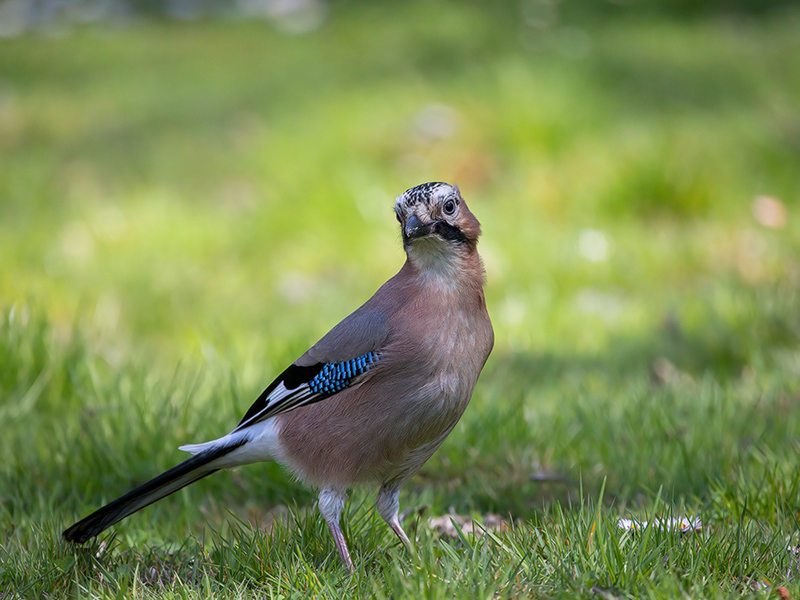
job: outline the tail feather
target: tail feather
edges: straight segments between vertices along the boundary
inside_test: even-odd
[[[210,448],[201,452],[114,500],[65,530],[62,535],[67,541],[82,543],[95,536],[107,528],[133,513],[166,496],[220,469],[213,462],[244,444],[247,439],[240,439],[233,443]]]

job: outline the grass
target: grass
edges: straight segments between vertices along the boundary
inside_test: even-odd
[[[0,40],[0,454],[0,593],[10,598],[469,597],[670,598],[769,597],[779,585],[800,597],[800,568],[786,547],[799,541],[800,260],[799,219],[800,99],[800,14],[790,11],[757,18],[703,17],[684,22],[655,15],[543,23],[527,13],[503,13],[481,4],[409,3],[401,7],[336,5],[320,30],[297,37],[248,21],[140,22],[121,28],[83,27],[63,35]],[[354,490],[347,508],[346,532],[358,571],[348,577],[314,508],[314,494],[271,463],[214,475],[126,520],[83,549],[63,544],[59,532],[72,521],[179,460],[178,444],[207,440],[229,430],[271,378],[399,268],[403,257],[390,204],[401,190],[427,179],[457,182],[483,224],[488,302],[498,341],[467,412],[453,434],[400,495],[418,546],[410,557],[371,509],[372,491]],[[451,509],[482,521],[494,512],[507,518],[506,529],[444,537],[428,520]],[[702,519],[703,532],[622,531],[616,521],[687,515]],[[775,198],[773,222],[759,213],[757,197]]]

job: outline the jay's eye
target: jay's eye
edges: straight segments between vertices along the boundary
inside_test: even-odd
[[[448,200],[443,206],[443,213],[446,215],[450,215],[454,214],[456,206],[453,200]]]

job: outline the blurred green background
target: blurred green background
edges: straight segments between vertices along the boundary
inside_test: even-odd
[[[78,317],[107,352],[128,352],[131,344],[185,356],[209,344],[225,349],[286,342],[297,353],[395,271],[403,258],[391,210],[393,196],[422,180],[457,181],[483,223],[490,306],[499,332],[497,354],[514,351],[600,352],[616,336],[649,338],[670,311],[696,310],[724,320],[737,316],[737,299],[712,307],[712,296],[735,281],[748,291],[796,281],[796,223],[786,216],[796,204],[800,145],[798,12],[786,8],[761,17],[735,12],[688,20],[630,9],[567,21],[571,6],[547,1],[489,6],[480,3],[336,4],[326,7],[315,27],[297,36],[264,20],[136,21],[33,33],[3,40],[0,56],[0,195],[2,199],[0,293],[7,304],[38,305],[54,323],[71,325]],[[752,211],[777,212],[775,227],[761,225]]]
[[[773,472],[795,467],[800,431],[796,411],[800,390],[800,6],[791,2],[558,2],[276,2],[238,4],[133,2],[89,11],[7,0],[0,9],[0,197],[0,303],[3,310],[0,389],[4,481],[17,491],[3,498],[5,520],[54,518],[65,521],[175,461],[177,445],[226,432],[273,376],[396,272],[404,258],[392,209],[395,195],[425,180],[456,182],[484,227],[480,245],[497,342],[471,406],[458,429],[419,476],[417,492],[434,506],[529,515],[543,491],[528,477],[542,471],[583,478],[592,491],[607,477],[609,493],[626,506],[662,486],[705,507],[725,496],[726,484],[763,472],[767,455]],[[221,504],[250,506],[311,495],[267,465],[241,472],[251,489],[228,490],[223,476],[185,493],[199,505],[213,488]],[[207,518],[188,511],[178,519],[153,508],[154,521],[193,527]]]

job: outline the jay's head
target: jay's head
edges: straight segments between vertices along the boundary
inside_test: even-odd
[[[458,187],[441,182],[429,182],[409,189],[396,198],[395,209],[396,215],[401,227],[404,245],[408,254],[433,253],[440,254],[444,251],[451,251],[458,254],[471,252],[475,249],[480,232],[480,224],[467,207],[461,195]]]

